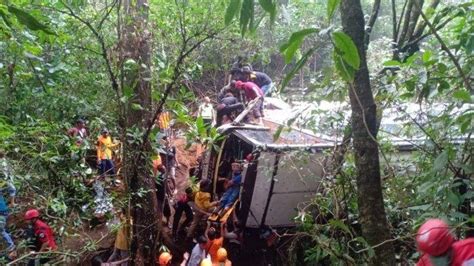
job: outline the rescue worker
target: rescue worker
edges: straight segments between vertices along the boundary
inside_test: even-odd
[[[31,258],[28,264],[29,266],[38,265],[37,263],[42,264],[47,262],[52,258],[46,254],[41,254],[46,252],[51,251],[58,249],[54,237],[53,230],[44,222],[39,219],[40,214],[38,210],[34,209],[30,209],[25,213],[24,218],[29,224],[32,233],[31,237],[34,242],[34,250],[33,255],[36,257],[32,259]],[[42,253],[38,255],[37,253]]]
[[[186,265],[189,266],[199,266],[201,261],[206,258],[206,253],[208,240],[205,236],[201,235],[196,239],[197,243],[192,250],[191,254],[188,261]]]
[[[203,103],[199,105],[197,115],[203,119],[204,125],[206,125],[206,127],[209,127],[215,123],[216,114],[212,104],[211,103],[210,98],[206,96],[206,97],[203,98]]]
[[[166,266],[171,265],[172,257],[172,255],[168,252],[164,252],[160,254],[158,260],[158,265],[162,266]]]
[[[263,100],[264,96],[262,91],[255,83],[251,82],[243,82],[239,80],[232,83],[235,88],[239,89],[244,91],[247,101],[250,101],[255,99],[258,98],[258,100],[255,106],[253,107],[252,112],[255,119],[257,119],[259,124],[263,126],[263,119],[262,121],[263,113]]]
[[[171,136],[171,130],[170,121],[171,123],[170,117],[170,113],[167,111],[162,111],[159,116],[157,120],[157,123],[161,133],[162,133],[166,136],[172,137]]]
[[[457,266],[474,265],[474,238],[470,238],[463,240],[455,241],[454,236],[445,222],[439,219],[428,219],[419,229],[417,233],[416,240],[417,246],[422,256],[416,265],[419,266],[432,266],[444,265]]]
[[[211,202],[210,186],[210,182],[207,178],[200,181],[199,187],[199,191],[195,193],[194,200],[195,204],[198,209],[195,213],[190,227],[187,233],[187,238],[192,238],[195,229],[199,223],[206,215],[206,214],[210,214],[218,203],[217,201]]]
[[[222,247],[218,249],[217,254],[217,263],[213,263],[213,266],[231,266],[232,264],[230,260],[228,260],[227,252],[225,248]]]
[[[219,210],[223,209],[222,213],[225,213],[233,204],[238,197],[240,192],[240,187],[242,179],[241,174],[242,167],[240,163],[236,162],[235,162],[231,164],[232,174],[232,178],[228,183],[227,185],[228,187],[226,191],[223,195],[219,203],[220,207]]]
[[[230,92],[227,92],[223,98],[219,100],[219,104],[217,106],[217,111],[216,126],[219,126],[223,124],[223,119],[227,118],[227,119],[231,120],[233,119],[232,114],[235,113],[240,113],[244,108],[243,104],[238,101],[236,97],[229,91]]]
[[[211,257],[212,263],[217,263],[218,261],[218,256],[217,254],[219,249],[223,246],[224,242],[224,232],[225,234],[224,224],[220,224],[220,225],[215,224],[211,227],[208,223],[207,236],[209,240],[207,246],[208,244],[208,253]],[[218,226],[221,228],[216,228]]]
[[[115,177],[115,168],[114,163],[112,159],[112,149],[114,149],[120,144],[113,142],[111,136],[110,138],[109,132],[107,128],[103,128],[100,135],[97,140],[97,163],[99,167],[99,173],[102,178],[106,176],[110,176]]]
[[[265,73],[251,70],[250,67],[246,66],[242,67],[242,72],[243,72],[245,76],[247,81],[250,81],[254,83],[261,88],[262,91],[264,95],[265,96],[269,95],[272,91],[274,86],[272,81],[270,77]]]
[[[202,260],[199,266],[212,266],[212,262],[211,259],[207,258],[206,258]]]
[[[191,187],[187,187],[189,188],[186,188],[185,193],[183,194],[178,195],[178,199],[175,206],[175,212],[173,220],[172,234],[174,238],[177,238],[177,234],[179,231],[179,223],[181,219],[181,217],[184,211],[186,217],[185,221],[182,223],[181,228],[185,228],[189,226],[193,219],[193,213],[191,208],[188,203],[193,200],[193,191]]]
[[[129,257],[128,253],[130,242],[130,220],[127,218],[126,209],[122,207],[117,213],[120,219],[120,227],[117,233],[114,245],[114,251],[106,262],[113,262],[123,260]],[[129,263],[125,262],[118,265],[127,266]]]

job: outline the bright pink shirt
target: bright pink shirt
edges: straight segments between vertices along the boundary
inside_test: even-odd
[[[255,83],[251,82],[243,82],[241,87],[239,88],[243,90],[244,90],[246,97],[248,100],[252,100],[258,97],[262,97],[264,95],[261,89]]]

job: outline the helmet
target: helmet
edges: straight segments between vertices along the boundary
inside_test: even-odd
[[[203,259],[200,264],[200,266],[212,266],[212,262],[211,259],[207,258],[205,259]]]
[[[217,260],[220,262],[225,262],[227,259],[227,253],[226,249],[221,247],[221,248],[218,249],[217,254]]]
[[[235,83],[235,87],[237,88],[241,88],[243,86],[243,82],[239,80],[238,79]]]
[[[450,231],[448,225],[443,221],[439,219],[428,219],[419,229],[417,233],[416,240],[418,248],[421,252],[425,253],[431,256],[438,256],[444,254],[449,248],[454,241],[454,237]]]
[[[160,254],[159,259],[159,265],[166,265],[170,263],[168,262],[170,262],[172,258],[171,254],[167,252],[164,252]]]
[[[40,214],[38,210],[34,209],[31,209],[29,210],[25,213],[24,218],[26,220],[30,220],[34,218],[38,218]]]

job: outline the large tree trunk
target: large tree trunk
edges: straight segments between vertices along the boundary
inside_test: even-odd
[[[125,109],[125,117],[124,144],[124,174],[128,181],[128,187],[131,198],[130,203],[130,211],[133,221],[133,236],[131,246],[132,265],[153,265],[155,261],[159,222],[158,208],[155,182],[150,170],[150,159],[151,146],[147,139],[144,144],[141,137],[130,137],[126,131],[144,132],[151,115],[151,109],[150,58],[151,54],[150,45],[150,34],[148,30],[148,7],[147,0],[123,0],[124,23],[121,44],[123,57],[121,61],[126,63],[123,75],[124,79],[123,86],[123,91],[132,90],[133,94],[127,103]]]
[[[358,49],[360,57],[360,68],[355,74],[354,82],[350,86],[349,94],[352,112],[352,122],[353,144],[355,155],[355,160],[357,171],[357,180],[359,219],[362,226],[362,232],[364,237],[371,246],[377,245],[390,238],[390,228],[386,216],[384,208],[380,174],[378,147],[376,140],[377,131],[376,114],[376,107],[371,89],[369,76],[366,59],[366,53],[364,47],[364,19],[361,7],[360,0],[343,0],[341,4],[341,17],[344,32],[351,37]],[[375,248],[376,257],[371,260],[372,265],[394,265],[394,256],[393,247],[390,242]]]

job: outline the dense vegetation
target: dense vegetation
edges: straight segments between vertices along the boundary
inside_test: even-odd
[[[289,101],[319,103],[323,101],[348,103],[340,112],[313,110],[297,121],[299,125],[344,140],[332,151],[333,165],[327,172],[325,194],[315,195],[312,204],[324,220],[302,210],[296,219],[301,223],[284,250],[288,255],[283,261],[292,265],[344,262],[355,264],[371,261],[375,264],[414,261],[418,256],[412,239],[417,227],[428,217],[443,217],[456,227],[460,237],[473,234],[472,202],[473,148],[471,140],[474,114],[472,99],[474,32],[474,5],[469,1],[405,1],[305,0],[281,1],[270,0],[188,1],[147,0],[134,1],[122,0],[42,1],[8,0],[0,3],[0,145],[13,167],[20,200],[13,210],[13,216],[19,217],[32,205],[42,209],[55,229],[58,239],[66,239],[74,235],[91,214],[84,206],[91,203],[94,193],[83,182],[95,175],[95,170],[77,160],[76,153],[87,153],[101,128],[106,127],[124,144],[124,169],[130,190],[127,196],[114,197],[116,205],[142,206],[148,200],[157,201],[147,187],[150,183],[150,157],[157,144],[152,141],[158,132],[150,127],[162,109],[172,110],[177,122],[185,128],[188,141],[210,144],[218,137],[214,130],[208,135],[202,124],[191,115],[196,108],[196,99],[204,95],[214,96],[221,88],[232,63],[238,58],[271,75],[278,84],[278,96]],[[147,241],[137,236],[133,252],[136,264],[145,263],[161,243],[158,226],[149,228]],[[77,118],[87,119],[92,141],[78,148],[65,132]],[[407,157],[401,157],[393,144],[394,136],[414,144],[418,149]],[[64,260],[80,260],[85,253],[97,248],[91,240],[85,248],[63,252]],[[136,222],[162,217],[145,206],[132,214]],[[14,233],[22,223],[10,223]],[[352,118],[345,115],[352,104]]]

